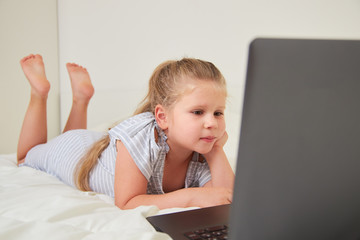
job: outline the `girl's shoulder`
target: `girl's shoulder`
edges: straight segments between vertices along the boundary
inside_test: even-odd
[[[125,120],[109,130],[110,144],[113,146],[115,146],[117,140],[120,140],[124,145],[140,170],[144,175],[148,181],[152,175],[155,163],[154,159],[158,157],[160,152],[164,147],[157,145],[155,141],[154,130],[157,126],[154,115],[149,112],[136,115]]]
[[[122,121],[117,125],[115,127],[119,125],[130,125],[137,124],[143,122],[145,122],[154,121],[155,119],[154,115],[150,112],[144,112],[130,117]]]
[[[155,127],[156,123],[154,115],[150,112],[146,112],[144,113],[138,114],[127,119],[121,122],[114,127],[109,130],[109,134],[112,135],[116,135],[121,132],[122,134],[126,134],[130,136],[133,136],[140,132],[150,130],[148,129],[152,129]]]

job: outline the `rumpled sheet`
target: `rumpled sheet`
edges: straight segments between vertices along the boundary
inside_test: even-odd
[[[83,192],[66,185],[54,177],[43,172],[27,167],[17,167],[15,154],[0,155],[0,239],[45,239],[60,240],[99,239],[103,240],[112,239],[132,239],[136,240],[149,239],[164,240],[171,239],[168,235],[158,232],[147,222],[146,217],[153,215],[179,211],[185,209],[168,209],[160,211],[156,206],[141,206],[132,210],[121,210],[114,205],[113,199],[105,195],[88,192]]]

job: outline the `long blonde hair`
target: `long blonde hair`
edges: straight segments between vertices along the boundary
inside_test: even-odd
[[[225,95],[227,94],[226,89],[226,83],[224,78],[220,71],[210,62],[192,58],[184,58],[178,61],[172,60],[164,62],[157,67],[150,78],[149,83],[148,92],[144,99],[143,99],[134,113],[134,115],[146,112],[154,112],[156,105],[160,104],[166,108],[173,106],[183,93],[180,86],[188,79],[195,80],[204,80],[214,82],[219,88],[223,90]],[[94,143],[87,153],[83,156],[77,165],[74,175],[75,177],[75,184],[80,190],[87,191],[91,191],[89,184],[89,174],[96,164],[101,154],[109,144],[110,140],[109,135],[106,135],[98,141]]]

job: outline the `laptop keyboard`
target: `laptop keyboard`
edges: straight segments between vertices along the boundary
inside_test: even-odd
[[[184,234],[188,239],[193,240],[223,240],[228,239],[228,230],[227,226],[215,226],[213,227],[209,227],[189,232],[184,233]]]

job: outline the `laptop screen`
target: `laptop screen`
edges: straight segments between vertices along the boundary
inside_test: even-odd
[[[236,181],[230,221],[230,239],[293,239],[360,239],[360,41],[350,40],[265,39],[255,39],[250,46],[245,94],[236,175]]]

